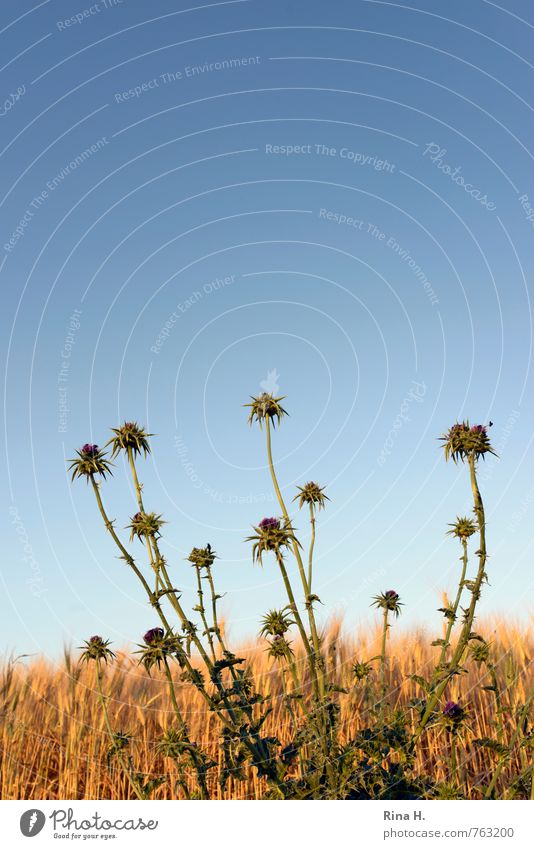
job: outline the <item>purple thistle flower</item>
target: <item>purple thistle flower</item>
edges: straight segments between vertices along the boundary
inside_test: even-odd
[[[164,635],[163,629],[159,627],[154,628],[150,629],[145,633],[143,638],[146,644],[151,645],[156,642],[161,641]]]
[[[471,432],[477,434],[486,433],[487,431],[486,427],[482,425],[476,425],[471,427]]]
[[[443,709],[443,715],[448,718],[454,720],[462,718],[464,712],[459,704],[451,700],[446,703]]]
[[[103,641],[102,637],[98,635],[94,635],[90,637],[88,641],[90,643],[102,643]]]
[[[142,520],[143,518],[143,513],[139,512],[138,512],[132,517],[132,521],[134,522],[138,522]]]
[[[394,590],[389,590],[385,592],[385,597],[389,599],[398,599],[399,597],[398,593]]]
[[[280,520],[274,517],[267,517],[262,519],[259,523],[258,527],[262,530],[275,529],[280,529]]]
[[[91,457],[93,457],[98,453],[99,449],[98,445],[94,444],[86,443],[81,447],[81,453]]]

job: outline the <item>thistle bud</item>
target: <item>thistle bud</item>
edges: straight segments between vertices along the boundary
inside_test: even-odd
[[[389,590],[374,597],[372,605],[377,607],[394,613],[397,618],[400,614],[401,610],[400,609],[403,604],[400,600],[399,594],[394,590]]]
[[[212,549],[210,543],[204,548],[193,548],[188,556],[187,560],[192,563],[195,567],[200,569],[205,568],[211,568],[217,556],[215,552]]]
[[[274,397],[271,393],[263,392],[259,397],[251,396],[252,402],[243,406],[251,408],[248,421],[252,425],[255,419],[259,424],[261,429],[264,420],[269,420],[275,427],[275,418],[279,425],[281,420],[287,413],[280,403],[286,396]]]
[[[320,509],[324,509],[326,500],[331,500],[324,493],[324,486],[322,489],[316,482],[308,482],[302,487],[296,487],[299,491],[293,500],[299,500],[299,507],[302,508],[305,504],[316,506]]]
[[[107,663],[107,662],[115,657],[114,652],[109,649],[110,641],[108,640],[104,640],[100,635],[94,635],[84,642],[84,646],[79,647],[82,651],[80,661],[86,663],[92,660],[102,660]]]
[[[451,530],[447,532],[448,534],[456,537],[462,541],[466,540],[477,532],[478,528],[477,523],[473,520],[466,517],[457,517],[456,523],[450,523]]]
[[[114,434],[114,436],[107,444],[112,446],[111,457],[114,458],[122,451],[128,452],[130,449],[135,456],[143,452],[145,458],[150,452],[150,447],[148,438],[154,434],[147,433],[144,427],[140,426],[135,422],[126,422],[120,427],[111,429]]]
[[[163,524],[165,524],[160,515],[153,512],[149,513],[137,512],[132,518],[130,524],[126,527],[131,530],[130,537],[130,541],[137,537],[140,539],[150,537],[157,538],[161,535],[160,530]]]

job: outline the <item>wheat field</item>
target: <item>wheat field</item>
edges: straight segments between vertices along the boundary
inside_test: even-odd
[[[75,654],[66,651],[62,663],[54,665],[42,659],[5,661],[1,679],[1,716],[0,786],[2,799],[128,799],[132,790],[120,768],[107,762],[108,745],[101,710],[96,698],[92,667],[79,665]],[[173,720],[164,679],[156,670],[150,678],[131,656],[120,653],[106,671],[105,685],[114,730],[127,730],[132,736],[130,747],[136,769],[148,776],[166,776],[166,781],[156,791],[153,798],[180,799],[182,792],[174,786],[175,764],[157,753],[156,742]],[[449,687],[448,697],[459,698],[469,709],[469,721],[459,750],[460,778],[464,798],[477,799],[492,770],[496,755],[472,744],[474,739],[493,735],[495,727],[495,694],[483,688],[489,684],[481,667],[469,660],[465,674]],[[340,621],[332,621],[324,634],[326,657],[339,685],[349,691],[339,695],[344,740],[366,725],[368,708],[373,702],[374,678],[355,684],[351,669],[354,662],[376,656],[379,631],[343,634]],[[510,739],[515,727],[515,710],[533,684],[534,632],[532,626],[519,626],[500,621],[482,623],[477,630],[492,643],[505,719],[505,743]],[[436,649],[431,647],[432,636],[420,629],[391,636],[389,676],[390,703],[395,708],[422,694],[409,675],[423,675],[435,664]],[[271,697],[273,710],[267,721],[267,730],[287,744],[295,725],[283,697],[279,669],[266,655],[264,643],[256,642],[239,646],[239,654],[246,658],[259,689]],[[198,741],[219,762],[218,725],[191,684],[180,684],[177,668],[177,694],[193,740]],[[447,768],[446,741],[438,728],[430,728],[419,751],[416,767],[443,780]],[[230,780],[223,793],[219,786],[216,767],[210,773],[210,790],[213,799],[261,799],[266,787],[250,768],[245,781]],[[527,766],[528,750],[519,749],[501,775],[499,799],[505,797],[511,776]],[[297,649],[296,661],[303,661]]]

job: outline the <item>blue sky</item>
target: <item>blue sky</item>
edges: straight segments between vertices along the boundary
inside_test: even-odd
[[[327,612],[345,612],[347,627],[374,620],[368,604],[373,593],[394,587],[404,599],[403,623],[439,627],[440,592],[453,589],[459,553],[444,531],[455,516],[471,509],[466,471],[443,462],[437,437],[458,418],[495,423],[490,433],[500,456],[483,468],[482,486],[488,512],[490,586],[484,590],[483,610],[514,619],[532,612],[532,522],[534,517],[531,287],[534,215],[532,71],[534,19],[527,0],[403,4],[368,0],[328,3],[245,0],[197,5],[180,2],[9,2],[2,4],[0,265],[4,420],[2,511],[4,522],[2,650],[57,655],[64,641],[78,646],[88,634],[101,633],[122,646],[154,624],[140,589],[117,557],[100,521],[90,489],[66,476],[66,460],[87,440],[103,445],[117,422],[136,419],[154,433],[152,456],[141,466],[146,505],[167,519],[164,547],[175,583],[191,601],[192,574],[184,560],[191,547],[211,543],[220,556],[216,575],[233,636],[254,635],[261,612],[284,602],[275,565],[253,566],[244,537],[264,515],[276,514],[261,431],[247,427],[245,402],[266,387],[286,395],[289,416],[275,436],[274,449],[284,493],[291,500],[297,484],[313,479],[326,486],[331,502],[319,518],[315,586]],[[136,510],[131,484],[121,461],[102,493],[120,529]],[[294,513],[294,524],[307,542],[306,515]]]

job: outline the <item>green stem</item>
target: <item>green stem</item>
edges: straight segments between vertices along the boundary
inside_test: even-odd
[[[312,677],[318,687],[320,697],[324,698],[325,693],[324,666],[320,648],[320,644],[313,609],[313,605],[310,595],[310,591],[298,545],[295,538],[292,543],[293,552],[297,562],[302,585],[304,590],[313,645],[313,653],[304,629],[304,635],[300,632],[310,662]],[[269,467],[272,481],[283,515],[287,523],[291,522],[278,482],[274,466],[271,441],[270,420],[268,415],[265,420],[266,424],[266,436]]]
[[[142,496],[142,487],[138,479],[132,447],[128,445],[127,452],[128,458],[136,491],[136,495],[140,512],[145,513],[143,501]]]
[[[315,674],[315,664],[313,658],[313,653],[310,645],[307,636],[296,602],[288,575],[281,552],[277,550],[276,557],[290,604],[290,609],[295,617],[295,621],[299,630],[300,635],[309,660],[312,676],[317,684]]]
[[[218,620],[217,603],[217,594],[215,588],[211,571],[211,567],[206,567],[207,577],[210,589],[211,598],[213,629],[219,643],[220,647],[223,652],[227,650]]]
[[[313,503],[310,502],[309,507],[310,513],[311,535],[308,562],[308,589],[311,594],[312,582],[312,576],[313,556],[315,543],[316,529],[316,521]]]
[[[464,582],[468,564],[467,541],[464,537],[462,540],[463,553],[462,558],[462,569],[457,592],[452,611],[453,615],[449,618],[443,644],[435,674],[438,675],[444,664],[451,635],[457,617],[457,613],[464,587]]]
[[[102,674],[100,658],[96,658],[96,674],[97,688],[99,699],[102,709],[105,723],[112,746],[116,747],[116,736],[112,728],[107,707],[107,697],[104,695],[102,685]],[[139,786],[138,782],[132,774],[129,766],[120,749],[117,749],[116,754],[124,772],[128,779],[138,799],[142,800],[145,799],[145,795]]]
[[[205,634],[208,640],[213,662],[216,663],[216,654],[212,635],[206,616],[203,597],[204,595],[201,581],[202,579],[199,566],[195,566],[195,569],[197,577],[197,593],[199,600],[198,609],[204,626]]]

